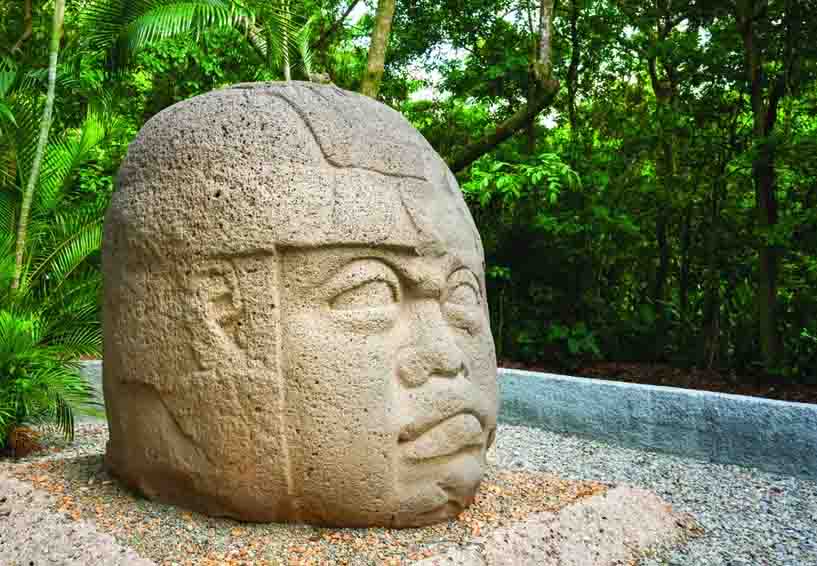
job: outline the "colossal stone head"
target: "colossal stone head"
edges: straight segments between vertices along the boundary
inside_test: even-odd
[[[332,87],[294,82],[238,85],[175,104],[150,120],[129,148],[105,223],[104,386],[109,426],[108,465],[122,480],[148,497],[211,513],[253,521],[300,521],[333,526],[416,526],[443,520],[459,513],[474,497],[495,431],[497,410],[496,362],[488,320],[482,243],[453,176],[428,143],[396,112],[371,99]]]

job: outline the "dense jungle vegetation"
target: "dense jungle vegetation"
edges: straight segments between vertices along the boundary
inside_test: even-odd
[[[119,163],[144,121],[174,102],[239,81],[300,80],[328,82],[378,98],[405,114],[454,169],[485,241],[493,331],[501,360],[572,369],[592,360],[658,362],[806,384],[817,378],[817,1],[805,0],[179,0],[9,0],[0,4],[0,379],[0,439],[25,422],[54,419],[70,434],[74,410],[94,410],[74,362],[100,352],[99,312],[101,224]]]

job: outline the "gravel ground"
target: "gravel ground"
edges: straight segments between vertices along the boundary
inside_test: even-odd
[[[62,511],[62,525],[73,518],[80,531],[94,524],[140,554],[166,564],[229,564],[278,563],[263,561],[264,553],[291,557],[287,564],[387,564],[426,557],[428,551],[445,552],[447,547],[511,521],[521,521],[532,512],[559,507],[605,490],[611,484],[633,485],[654,491],[677,510],[692,515],[705,533],[659,558],[643,558],[640,566],[817,566],[817,483],[740,467],[713,464],[612,446],[590,440],[554,434],[535,429],[503,425],[497,432],[497,444],[490,457],[494,465],[482,492],[485,497],[459,521],[430,528],[388,532],[383,529],[349,530],[319,529],[307,526],[247,525],[228,520],[209,518],[140,499],[121,491],[101,469],[101,455],[107,435],[104,425],[82,424],[74,445],[50,439],[48,451],[13,464],[0,462],[0,472],[31,479],[36,487],[52,495],[52,505]],[[16,544],[22,533],[8,533],[0,516],[0,564],[7,564],[9,543]],[[41,533],[50,528],[45,520],[30,528]],[[28,498],[27,506],[47,505],[36,498]],[[287,543],[280,545],[284,531]]]
[[[248,524],[226,519],[216,519],[140,498],[120,487],[106,472],[101,461],[107,434],[105,424],[84,424],[79,427],[74,444],[69,445],[51,436],[43,437],[47,450],[14,462],[0,461],[0,499],[4,491],[12,503],[0,504],[0,516],[5,508],[10,514],[0,517],[0,565],[49,564],[88,564],[87,557],[92,554],[94,564],[134,564],[126,546],[147,559],[163,565],[314,564],[362,565],[405,564],[469,545],[497,529],[519,523],[536,514],[558,511],[571,504],[607,492],[608,486],[599,482],[567,480],[543,472],[522,470],[508,471],[491,466],[474,505],[453,521],[421,529],[322,529],[304,525]],[[630,506],[637,509],[641,499],[636,495],[629,499]],[[49,541],[47,552],[43,548],[44,541]]]
[[[676,549],[662,559],[644,559],[641,566],[817,566],[817,482],[761,472],[754,469],[692,461],[674,456],[617,447],[582,438],[555,434],[531,428],[505,425],[497,431],[496,464],[503,468],[547,471],[563,477],[637,486],[652,490],[678,510],[692,514],[704,531],[703,535]]]

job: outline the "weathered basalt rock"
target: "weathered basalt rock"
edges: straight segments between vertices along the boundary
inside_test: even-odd
[[[448,519],[472,501],[483,473],[486,451],[493,439],[497,412],[496,364],[487,311],[482,243],[453,176],[427,142],[396,112],[368,98],[333,87],[296,82],[237,85],[176,104],[149,120],[129,149],[105,223],[104,388],[110,433],[106,462],[122,480],[148,497],[210,513],[254,521],[297,521],[340,526],[414,526]]]

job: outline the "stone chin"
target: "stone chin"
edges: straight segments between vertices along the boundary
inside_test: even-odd
[[[473,501],[495,431],[497,407],[496,363],[489,323],[481,241],[455,181],[437,154],[398,113],[368,98],[331,87],[300,83],[246,85],[217,91],[172,106],[150,120],[129,149],[106,220],[104,253],[104,384],[110,433],[107,461],[117,475],[146,496],[210,513],[254,521],[297,521],[336,526],[420,526],[453,517]]]

